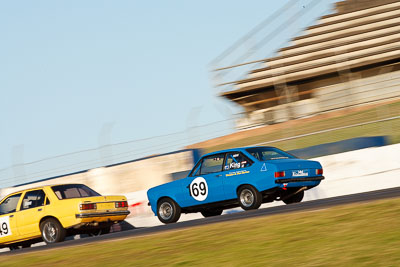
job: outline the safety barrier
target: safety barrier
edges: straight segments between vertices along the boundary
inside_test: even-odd
[[[323,144],[300,149],[288,151],[292,154],[300,158],[307,158],[305,159],[329,155],[336,154],[344,152],[362,149],[370,147],[375,147],[384,146],[389,144],[388,137],[384,136],[376,136],[372,137],[361,137],[349,139],[341,141]]]

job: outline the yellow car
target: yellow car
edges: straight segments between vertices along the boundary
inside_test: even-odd
[[[63,184],[61,185],[45,186],[19,191],[6,196],[0,203],[0,248],[8,247],[12,250],[21,247],[28,247],[34,243],[43,241],[49,244],[63,241],[66,236],[85,233],[92,235],[108,233],[112,224],[122,221],[129,215],[127,199],[123,196],[103,196],[83,184]]]

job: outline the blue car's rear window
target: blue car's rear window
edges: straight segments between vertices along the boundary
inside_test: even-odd
[[[272,147],[256,147],[252,148],[249,148],[245,150],[260,161],[264,161],[282,159],[296,158],[296,157],[286,152],[276,148]]]

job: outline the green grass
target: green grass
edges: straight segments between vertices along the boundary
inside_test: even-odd
[[[0,258],[0,266],[167,266],[322,266],[400,266],[400,198],[365,203],[340,206],[322,210],[301,212],[220,223],[145,236],[57,249],[12,256],[4,256]]]
[[[205,152],[210,152],[230,148],[251,145],[295,136],[334,128],[372,121],[396,116],[400,116],[400,102],[393,103],[379,106],[373,108],[336,117],[304,123],[300,125],[290,121],[284,124],[276,131],[266,134],[254,136],[250,132],[247,137],[237,141],[222,143],[215,146],[205,148]],[[389,136],[390,143],[400,143],[400,119],[387,121],[339,130],[284,141],[269,143],[267,145],[275,146],[287,150],[297,149],[316,145],[344,140],[357,137],[370,136]]]

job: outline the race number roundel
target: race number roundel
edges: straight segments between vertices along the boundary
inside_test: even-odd
[[[10,225],[9,218],[8,216],[4,217],[1,217],[0,220],[0,238],[3,237],[8,236],[12,234],[11,231]]]
[[[198,177],[194,179],[189,186],[190,194],[195,200],[199,201],[203,201],[207,198],[208,194],[208,186],[206,180],[202,177]]]

